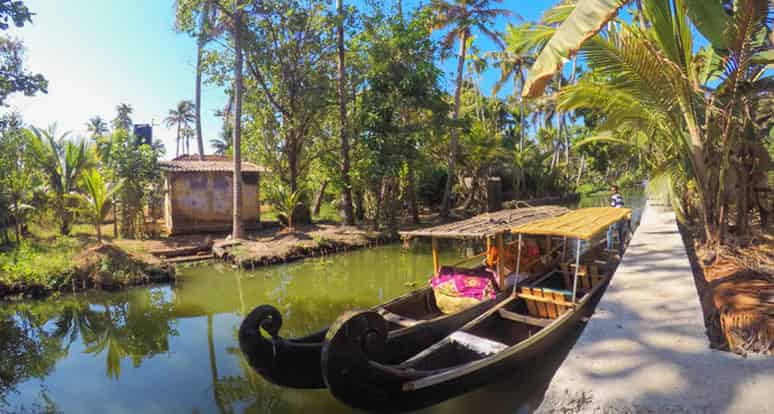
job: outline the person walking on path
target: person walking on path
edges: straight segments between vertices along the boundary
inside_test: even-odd
[[[621,221],[610,226],[607,232],[607,250],[611,252],[613,243],[613,237],[614,231],[617,231],[618,241],[618,252],[621,257],[623,253],[624,235],[624,227]],[[610,206],[616,208],[624,208],[624,201],[623,197],[620,193],[617,185],[613,184],[611,187],[611,191]]]

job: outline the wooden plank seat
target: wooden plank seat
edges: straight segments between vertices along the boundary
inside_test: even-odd
[[[575,305],[570,301],[569,296],[566,291],[546,288],[531,287],[522,287],[518,297],[524,299],[528,309],[529,314],[536,317],[554,319],[568,310],[572,309]]]
[[[383,308],[379,308],[377,312],[386,320],[389,322],[394,323],[403,327],[411,327],[423,322],[418,320],[402,316],[391,312]]]
[[[482,355],[490,355],[495,354],[504,350],[509,347],[506,344],[472,334],[462,331],[457,331],[449,336],[449,340],[475,352]]]
[[[578,287],[585,290],[591,290],[591,289],[604,281],[606,277],[599,272],[599,266],[595,263],[590,264],[580,264],[578,272]],[[572,290],[574,274],[575,264],[562,263],[561,267],[564,278],[565,287]]]
[[[512,321],[525,323],[530,325],[542,327],[548,326],[552,321],[551,319],[541,318],[534,317],[520,314],[503,309],[499,309],[499,316]]]

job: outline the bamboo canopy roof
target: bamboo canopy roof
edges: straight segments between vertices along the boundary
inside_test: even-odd
[[[451,238],[458,239],[479,239],[490,237],[509,232],[514,226],[518,226],[538,220],[549,219],[567,213],[569,209],[557,206],[542,206],[538,207],[521,208],[502,210],[495,212],[481,214],[468,219],[427,228],[410,231],[399,232],[404,239],[410,239],[414,237]]]
[[[570,238],[589,240],[607,230],[609,226],[632,215],[630,209],[609,207],[596,207],[573,210],[560,216],[530,222],[512,228],[512,232],[518,234],[564,236]]]

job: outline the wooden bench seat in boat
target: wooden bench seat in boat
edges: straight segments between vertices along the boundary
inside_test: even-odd
[[[498,310],[500,318],[506,319],[517,322],[525,323],[529,325],[543,327],[548,326],[553,320],[546,318],[541,318],[524,315],[503,309]]]
[[[477,353],[481,355],[492,355],[502,351],[509,347],[506,344],[486,338],[475,335],[462,331],[457,331],[449,336],[449,340]]]
[[[600,274],[598,265],[595,263],[589,264],[580,264],[578,272],[578,287],[585,290],[591,290],[592,288],[605,281],[605,275]],[[565,286],[572,286],[574,276],[575,272],[574,271],[575,265],[573,264],[564,263],[561,267],[564,278]]]
[[[575,306],[571,301],[571,291],[559,290],[547,288],[533,287],[526,287],[521,287],[520,293],[516,295],[524,300],[530,315],[536,317],[554,319]]]
[[[383,308],[379,308],[377,311],[383,318],[389,322],[394,323],[403,327],[411,327],[416,325],[422,322],[422,321],[402,316],[391,312]]]

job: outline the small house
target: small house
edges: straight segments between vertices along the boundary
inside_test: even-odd
[[[172,160],[160,162],[165,186],[164,219],[169,235],[186,233],[231,231],[232,224],[233,186],[233,158],[208,154],[201,161],[198,155],[182,155]],[[248,162],[242,162],[242,222],[245,229],[260,228],[260,209],[259,192],[260,174],[265,171],[262,167]]]

